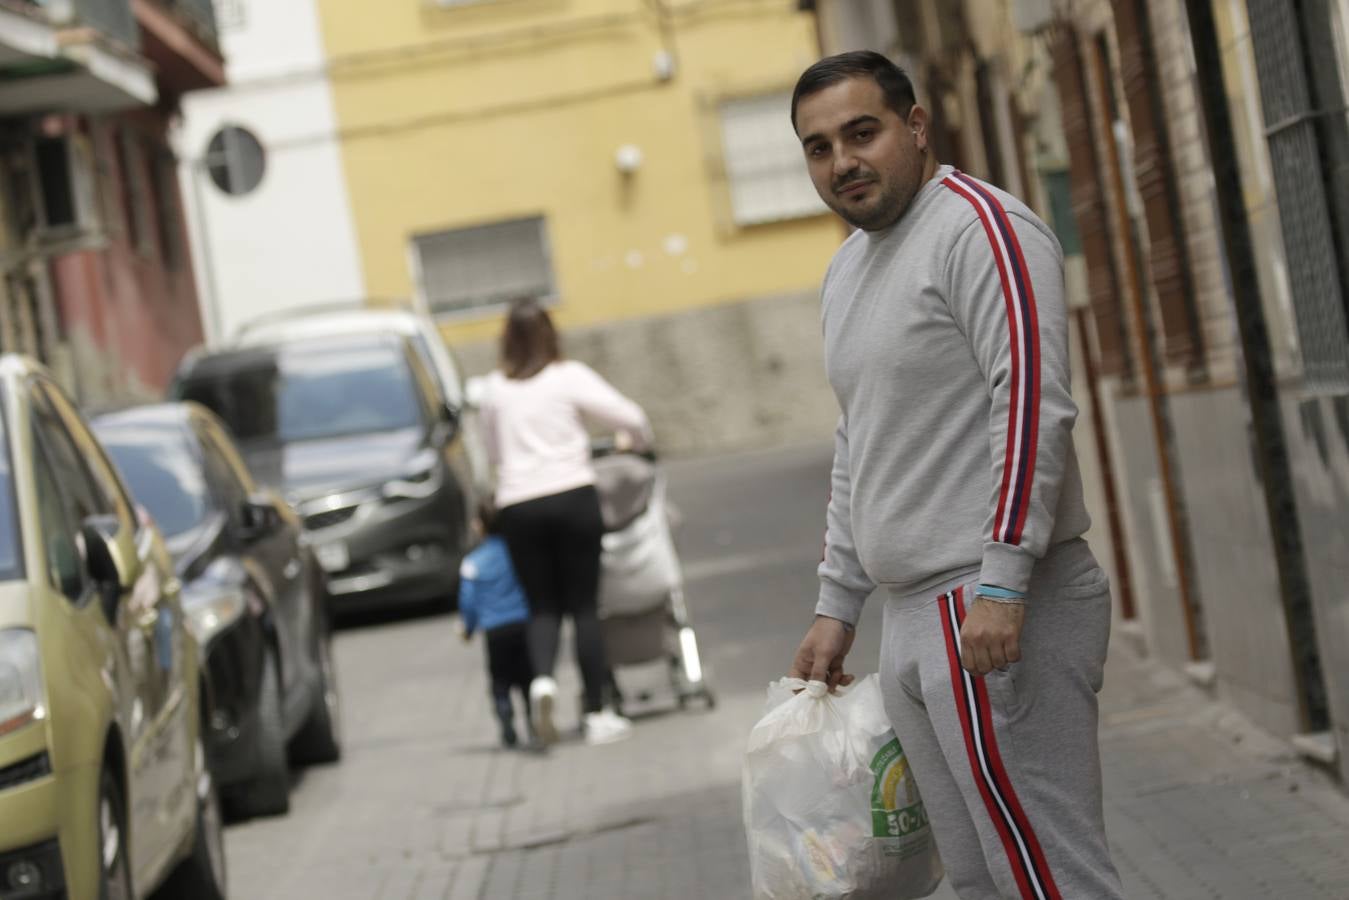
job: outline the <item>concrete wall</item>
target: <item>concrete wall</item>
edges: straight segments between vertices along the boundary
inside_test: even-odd
[[[1289,651],[1288,633],[1263,490],[1258,477],[1245,402],[1236,387],[1222,387],[1171,396],[1178,452],[1185,475],[1181,485],[1187,509],[1195,570],[1219,692],[1248,714],[1257,723],[1276,734],[1290,736],[1300,731],[1298,692]]]
[[[1174,557],[1168,529],[1151,421],[1146,399],[1138,394],[1121,395],[1117,382],[1109,379],[1106,398],[1102,404],[1115,454],[1117,488],[1125,533],[1128,537],[1129,561],[1141,628],[1148,651],[1171,665],[1181,666],[1190,661]]]
[[[226,88],[189,94],[184,100],[182,126],[178,138],[182,183],[190,222],[208,340],[224,337],[250,318],[275,310],[326,302],[363,300],[365,287],[344,180],[330,85],[323,71],[324,57],[313,0],[246,0],[242,27],[223,32],[231,84]],[[245,126],[264,146],[266,166],[262,182],[252,193],[231,197],[213,184],[202,163],[212,136],[224,125]]]
[[[824,373],[817,292],[801,292],[681,313],[564,330],[564,353],[592,366],[645,408],[652,420],[662,452],[675,455],[768,446],[798,440],[831,438],[839,412]],[[454,345],[468,374],[484,374],[495,366],[497,348],[494,339]]]

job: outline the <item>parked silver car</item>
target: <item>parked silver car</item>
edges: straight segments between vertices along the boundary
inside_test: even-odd
[[[229,426],[256,480],[280,490],[301,515],[308,540],[328,577],[328,592],[335,609],[455,601],[458,568],[470,540],[470,522],[476,499],[458,409],[445,402],[417,351],[406,337],[379,334],[310,336],[261,345],[194,353],[182,365],[171,390],[176,398],[195,401],[212,410]]]
[[[466,383],[458,360],[430,316],[406,308],[334,306],[302,307],[261,317],[244,324],[231,339],[232,345],[240,348],[334,336],[387,334],[405,338],[411,343],[434,380],[444,402],[458,412],[460,430],[474,485],[481,494],[490,485],[490,468],[479,422],[471,404],[466,402]]]

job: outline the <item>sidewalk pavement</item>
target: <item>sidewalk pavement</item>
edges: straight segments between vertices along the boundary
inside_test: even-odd
[[[1231,710],[1208,699],[1180,677],[1115,645],[1103,699],[1102,748],[1110,837],[1129,898],[1248,900],[1346,900],[1349,896],[1349,799],[1328,778],[1304,765],[1288,746],[1259,731]],[[594,749],[578,745],[564,747],[551,759],[516,758],[480,796],[486,811],[458,824],[455,840],[465,837],[480,856],[461,868],[453,897],[576,900],[586,898],[731,900],[750,897],[738,792],[739,744],[758,713],[762,697],[744,694],[714,720],[697,713],[641,722],[641,743]],[[492,798],[522,799],[518,805],[493,808]],[[945,884],[935,897],[956,898]]]
[[[380,696],[378,678],[361,685],[363,669],[424,666],[433,655],[443,667],[448,621],[394,626],[400,647],[398,660],[380,651],[380,633],[345,634],[339,651],[348,676],[348,709],[365,707],[378,732],[353,740],[343,766],[314,772],[304,780],[290,827],[304,832],[300,839],[279,837],[289,819],[262,820],[229,830],[229,850],[236,897],[445,898],[449,900],[646,900],[736,900],[750,895],[738,789],[741,746],[763,700],[758,689],[727,696],[716,710],[639,715],[637,733],[629,742],[594,748],[569,740],[544,756],[497,751],[477,647],[452,654],[450,677],[406,679],[397,694]],[[1130,898],[1340,900],[1349,896],[1349,799],[1325,777],[1302,764],[1287,748],[1200,694],[1180,677],[1133,656],[1121,643],[1113,649],[1103,701],[1102,741],[1108,814],[1115,854]],[[428,728],[427,709],[445,708],[454,729]],[[335,790],[344,814],[321,814],[314,807]],[[577,686],[563,666],[563,697]],[[660,687],[660,669],[636,680]],[[955,897],[944,884],[937,898]]]
[[[671,711],[662,667],[618,672],[628,694],[650,684],[655,694],[630,741],[592,749],[573,739],[543,756],[498,751],[480,644],[460,645],[447,616],[341,630],[335,646],[346,732],[344,760],[302,773],[288,816],[252,821],[226,831],[232,897],[266,900],[748,900],[749,876],[740,812],[740,766],[745,737],[761,711],[766,683],[782,671],[809,621],[819,547],[819,515],[827,500],[829,447],[787,449],[672,465],[672,493],[691,524],[680,541],[692,613],[721,702],[714,711]],[[1131,655],[1127,641],[1116,641],[1102,697],[1102,742],[1108,827],[1128,896],[1134,900],[1346,900],[1349,896],[1349,796],[1288,750],[1168,670]],[[850,660],[858,675],[874,670],[879,646],[881,603],[866,609]],[[562,727],[575,722],[575,666],[560,665]],[[952,900],[945,885],[935,897]]]

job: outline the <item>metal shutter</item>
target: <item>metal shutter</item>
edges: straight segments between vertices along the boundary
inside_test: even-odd
[[[1134,141],[1133,167],[1148,229],[1150,273],[1159,304],[1164,353],[1167,360],[1193,366],[1202,364],[1203,346],[1187,246],[1181,224],[1179,199],[1158,79],[1158,69],[1144,0],[1122,0],[1115,4],[1116,33],[1120,50],[1120,68]]]
[[[1128,375],[1132,370],[1121,298],[1123,292],[1112,249],[1108,212],[1095,145],[1092,137],[1090,111],[1087,102],[1085,74],[1076,32],[1068,26],[1061,26],[1056,32],[1053,44],[1054,73],[1062,108],[1062,123],[1069,152],[1072,204],[1087,268],[1090,306],[1093,316],[1102,372],[1108,375]]]
[[[554,295],[554,281],[547,243],[545,222],[539,216],[416,236],[413,241],[419,267],[422,288],[429,307],[434,312],[447,312],[501,304],[520,298],[544,298]]]

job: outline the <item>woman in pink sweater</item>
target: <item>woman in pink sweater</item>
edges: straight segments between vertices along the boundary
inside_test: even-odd
[[[645,412],[583,363],[562,359],[557,332],[545,309],[530,300],[513,305],[502,337],[500,368],[487,377],[481,408],[488,453],[497,471],[496,504],[499,510],[499,526],[531,608],[527,639],[536,677],[529,690],[536,734],[546,743],[558,739],[553,717],[557,688],[553,678],[563,614],[572,616],[576,639],[576,654],[584,685],[584,730],[589,743],[605,743],[629,737],[632,723],[603,707],[603,692],[609,670],[596,609],[603,526],[590,453],[589,423],[624,434],[635,444],[644,445],[650,441],[650,427]]]

